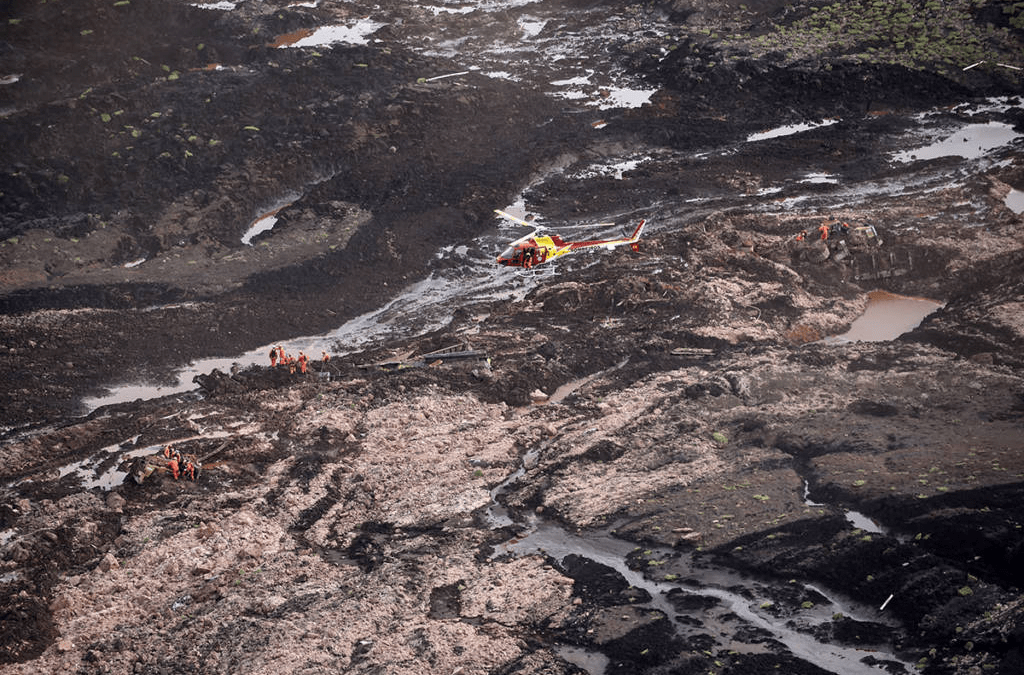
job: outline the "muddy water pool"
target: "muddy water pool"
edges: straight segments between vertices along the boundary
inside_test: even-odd
[[[847,332],[828,341],[849,342],[863,341],[868,342],[892,340],[917,327],[929,314],[942,307],[943,303],[928,299],[903,296],[877,290],[869,293],[868,305],[864,313],[853,322]]]

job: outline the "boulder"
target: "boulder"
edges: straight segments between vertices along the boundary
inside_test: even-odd
[[[106,507],[114,511],[120,512],[127,502],[118,492],[111,492],[106,499]]]
[[[114,555],[108,552],[103,557],[100,562],[98,567],[102,572],[107,573],[121,566]]]

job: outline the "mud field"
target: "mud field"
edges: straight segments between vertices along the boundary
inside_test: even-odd
[[[0,601],[0,672],[651,675],[1024,673],[1024,206],[1023,9],[1001,2],[578,2],[227,2],[10,0],[0,32]],[[506,227],[494,208],[551,227],[568,240],[622,237],[647,220],[640,248],[575,253],[526,274],[495,265],[500,250],[527,230]],[[203,463],[197,481],[175,480],[160,457],[166,445]],[[271,345],[314,358],[307,374],[269,365]]]

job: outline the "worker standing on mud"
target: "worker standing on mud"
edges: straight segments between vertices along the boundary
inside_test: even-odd
[[[185,462],[183,472],[184,477],[194,482],[196,479],[196,469],[195,465],[196,463],[194,455],[190,455],[185,457]]]
[[[272,347],[269,355],[272,368],[276,366],[277,356],[277,347]]]
[[[307,372],[307,367],[308,359],[304,353],[300,351],[299,353],[298,362],[299,369],[301,374],[305,375]]]
[[[283,365],[285,361],[285,354],[283,350],[283,347],[279,345],[277,348],[277,356],[279,364]]]
[[[179,480],[180,468],[180,456],[176,452],[170,459],[166,466],[171,472],[175,481]]]
[[[824,223],[818,228],[821,235],[821,241],[827,241],[829,236],[830,231],[830,227],[828,223]]]
[[[327,351],[322,351],[322,361],[325,365],[326,364],[330,361],[330,356],[325,352]]]

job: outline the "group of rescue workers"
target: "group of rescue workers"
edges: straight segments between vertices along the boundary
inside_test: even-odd
[[[309,357],[300,351],[297,357],[288,354],[284,351],[283,346],[271,347],[269,355],[271,367],[284,366],[288,366],[290,374],[295,374],[297,370],[302,374],[307,373],[309,365]],[[330,357],[325,351],[322,351],[322,362],[325,364],[329,363]]]
[[[818,228],[819,237],[821,241],[828,241],[829,237],[837,233],[844,236],[850,232],[851,228],[848,222],[826,221],[821,224]],[[811,239],[807,230],[802,230],[796,237],[796,241],[803,241]]]
[[[164,446],[163,454],[165,458],[169,460],[166,465],[175,480],[183,478],[193,481],[197,480],[200,470],[200,466],[194,455],[182,455],[178,450],[173,449],[171,445]]]

